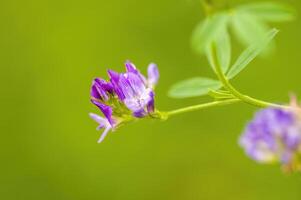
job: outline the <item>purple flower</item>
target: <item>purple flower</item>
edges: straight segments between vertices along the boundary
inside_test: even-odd
[[[148,68],[148,73],[149,75],[147,79],[140,73],[132,63],[128,62],[126,64],[126,73],[120,74],[110,70],[109,72],[110,80],[118,97],[120,101],[122,101],[127,108],[132,112],[135,117],[143,117],[154,112],[154,94],[153,89],[158,80],[159,76],[158,70],[156,65],[150,64]]]
[[[145,78],[133,64],[127,61],[125,65],[126,69],[126,73],[118,73],[112,70],[108,70],[110,81],[108,82],[102,79],[97,78],[93,81],[91,89],[91,102],[99,108],[105,117],[105,119],[95,114],[90,114],[91,118],[95,120],[99,124],[98,129],[104,128],[105,129],[99,141],[100,143],[107,134],[109,130],[114,129],[121,124],[133,118],[141,118],[150,115],[150,116],[155,112],[154,101],[154,97],[155,95],[153,90],[159,79],[159,74],[157,66],[154,64],[150,64],[148,68],[148,78]]]
[[[286,167],[290,167],[296,164],[296,158],[301,152],[301,123],[299,113],[296,109],[291,109],[286,110],[277,108],[269,108],[258,111],[254,118],[247,126],[243,134],[240,139],[240,145],[244,148],[247,155],[258,162],[263,163],[279,162]]]

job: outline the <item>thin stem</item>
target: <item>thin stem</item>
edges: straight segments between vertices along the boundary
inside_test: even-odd
[[[201,4],[202,3],[204,7],[212,7],[213,4],[212,0],[201,0]]]
[[[225,89],[226,89],[236,97],[249,104],[254,106],[263,107],[274,107],[284,109],[290,109],[291,107],[267,102],[250,97],[242,94],[232,86],[227,78],[224,74],[218,61],[217,56],[216,49],[214,45],[212,45],[211,50],[212,59],[214,68],[217,76],[222,83]]]
[[[182,108],[170,111],[165,113],[167,117],[188,112],[200,110],[216,106],[220,106],[227,105],[239,102],[242,101],[239,99],[227,99],[229,100],[217,101],[201,104],[195,105]]]
[[[201,2],[202,4],[206,15],[209,16],[211,13],[212,15],[213,9],[213,1],[211,0],[201,0]]]
[[[229,99],[225,99],[220,101],[216,101],[202,104],[195,105],[182,108],[166,112],[160,112],[158,111],[153,114],[152,118],[157,119],[165,120],[172,116],[184,113],[189,112],[200,110],[217,106],[222,106],[231,104],[243,101],[244,102],[254,106],[263,107],[274,107],[284,109],[293,109],[289,106],[285,106],[267,102],[250,97],[242,94],[232,86],[227,78],[224,74],[220,65],[217,58],[217,54],[216,49],[213,44],[211,48],[212,54],[211,52],[214,69],[215,67],[215,72],[217,76],[225,88],[230,94],[225,93],[224,96],[233,95]],[[213,4],[212,0],[201,0],[206,14],[208,16],[212,14],[213,10]]]

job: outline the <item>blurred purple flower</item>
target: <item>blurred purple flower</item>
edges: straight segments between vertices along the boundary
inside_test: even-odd
[[[154,86],[157,84],[159,77],[158,67],[154,64],[150,64],[148,68],[148,78],[145,78],[131,62],[126,62],[125,66],[127,71],[124,73],[118,73],[112,70],[108,70],[110,81],[108,82],[102,79],[96,78],[93,82],[91,89],[91,100],[101,111],[105,115],[105,119],[95,114],[90,114],[91,117],[99,124],[98,129],[104,128],[105,130],[98,142],[102,141],[110,129],[114,129],[120,124],[132,117],[141,118],[151,114],[155,112],[154,103]]]
[[[280,162],[284,167],[291,168],[291,167],[295,168],[299,163],[298,158],[301,151],[301,124],[299,112],[297,109],[293,109],[287,110],[275,108],[269,108],[258,111],[254,118],[247,126],[243,134],[240,139],[240,144],[245,150],[248,156],[257,161],[263,163]]]

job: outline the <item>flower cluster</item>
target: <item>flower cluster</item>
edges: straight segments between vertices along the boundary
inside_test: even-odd
[[[291,109],[269,108],[261,110],[256,114],[254,119],[249,123],[240,139],[240,144],[245,150],[248,156],[260,163],[265,163],[280,162],[285,170],[300,170],[301,164],[301,120],[300,109],[295,103]]]
[[[124,73],[118,73],[108,69],[108,73],[110,80],[108,81],[98,78],[94,79],[91,89],[91,102],[98,107],[105,117],[99,116],[93,113],[90,113],[90,117],[96,121],[100,125],[96,128],[98,130],[103,128],[104,130],[98,142],[102,141],[110,130],[114,129],[124,123],[136,118],[141,118],[152,115],[155,111],[154,104],[154,87],[157,83],[159,78],[159,74],[157,66],[151,63],[148,67],[148,77],[143,76],[135,66],[129,62],[125,62],[126,72]]]

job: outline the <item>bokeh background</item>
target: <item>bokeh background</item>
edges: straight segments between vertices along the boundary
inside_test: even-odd
[[[121,72],[125,60],[130,59],[145,73],[148,62],[158,63],[161,75],[160,83],[156,91],[156,104],[159,109],[168,110],[210,100],[209,98],[195,98],[183,100],[170,99],[166,95],[169,87],[177,81],[194,76],[213,76],[206,59],[194,53],[190,47],[190,38],[193,28],[204,16],[199,0],[87,0],[83,1],[65,0],[2,0],[0,4],[0,78],[1,87],[0,101],[1,105],[0,128],[1,133],[0,148],[0,199],[7,200],[78,200],[82,199],[125,200],[169,200],[209,200],[213,199],[234,200],[297,200],[301,198],[301,174],[283,174],[278,166],[269,166],[259,165],[245,156],[236,142],[247,120],[251,118],[256,108],[243,104],[215,108],[177,116],[165,122],[153,121],[143,121],[125,126],[108,136],[102,144],[96,143],[100,133],[95,130],[96,124],[88,116],[89,112],[99,112],[89,101],[89,87],[94,76],[105,77],[107,67]],[[282,31],[276,38],[277,51],[268,58],[255,60],[233,83],[240,90],[261,99],[277,102],[288,102],[288,92],[293,91],[301,96],[301,83],[300,48],[301,23],[300,18],[292,22],[274,25]],[[300,11],[301,2],[297,0],[277,1],[290,4]],[[252,2],[228,0],[228,5],[234,5],[240,2]],[[234,44],[235,52],[239,52],[241,47]],[[223,3],[227,0],[220,0],[216,2]]]

